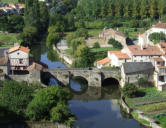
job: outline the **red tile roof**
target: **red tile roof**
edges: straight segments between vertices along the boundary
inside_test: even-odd
[[[166,23],[162,23],[161,21],[159,22],[155,25],[152,27],[157,28],[161,28],[166,29]]]
[[[43,66],[39,64],[35,63],[34,63],[28,67],[27,70],[29,71],[34,69],[41,70],[43,69]]]
[[[130,59],[130,57],[125,53],[120,52],[122,51],[110,51],[109,50],[110,54],[115,54],[113,55],[117,56],[118,59]]]
[[[159,62],[163,62],[165,61],[161,58],[154,58],[154,61]]]
[[[128,46],[128,48],[130,51],[132,55],[137,55],[142,56],[140,55],[149,56],[157,55],[158,56],[163,54],[157,46],[148,46],[142,49],[141,48],[139,45],[130,45],[132,46]]]
[[[158,66],[159,69],[166,69],[166,66]]]
[[[9,53],[11,53],[18,50],[25,51],[23,52],[29,53],[31,51],[29,49],[23,46],[15,46],[17,47],[10,48],[8,52]]]
[[[110,60],[107,56],[107,58],[105,58],[101,60],[97,61],[97,63],[102,64],[106,64],[110,62]]]
[[[165,55],[166,51],[166,42],[161,42],[157,44],[161,47],[161,48],[163,51]]]

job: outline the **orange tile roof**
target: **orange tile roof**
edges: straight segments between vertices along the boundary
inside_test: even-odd
[[[132,46],[128,46],[128,48],[130,51],[132,55],[137,55],[142,56],[140,55],[149,56],[158,55],[156,56],[161,55],[163,54],[161,50],[160,52],[160,49],[156,46],[148,46],[142,49],[141,48],[139,45],[130,45]]]
[[[156,25],[152,26],[155,28],[162,28],[166,29],[166,23],[162,23],[160,20]]]
[[[161,58],[154,58],[154,61],[160,62],[164,62],[165,61]]]
[[[110,54],[115,54],[113,55],[117,56],[118,59],[130,59],[130,57],[125,53],[120,52],[122,51],[110,51],[109,50]]]
[[[41,70],[43,69],[43,66],[39,64],[35,63],[34,63],[28,67],[27,70],[29,71],[34,69]]]
[[[160,69],[166,69],[166,66],[156,66]]]
[[[164,50],[162,51],[166,53],[166,42],[161,42],[157,44],[162,48],[160,49]]]
[[[101,64],[105,64],[110,62],[110,59],[107,57],[101,60],[97,61],[97,63]]]
[[[17,47],[10,48],[8,52],[9,53],[19,50],[24,51],[24,52],[29,53],[31,51],[29,49],[23,46],[15,46]]]
[[[24,8],[25,6],[25,4],[17,4],[18,6]]]

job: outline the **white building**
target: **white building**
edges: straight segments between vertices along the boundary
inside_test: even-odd
[[[29,65],[29,54],[30,50],[28,48],[21,46],[18,46],[14,47],[10,49],[9,48],[8,55],[10,66],[10,70],[26,70]]]

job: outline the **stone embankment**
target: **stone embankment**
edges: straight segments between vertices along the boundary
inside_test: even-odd
[[[43,122],[45,123],[41,122],[23,122],[21,123],[14,123],[4,124],[0,124],[0,127],[9,128],[71,128],[63,124],[54,123],[48,122]]]
[[[56,50],[60,58],[62,58],[65,62],[66,63],[69,65],[73,65],[72,64],[74,60],[75,59],[65,53],[64,51],[57,48],[58,47],[53,46],[53,49]]]
[[[120,102],[121,106],[125,109],[128,114],[131,114],[131,111],[133,113],[137,113],[138,115],[138,119],[141,119],[146,121],[150,123],[148,124],[150,125],[144,124],[141,122],[140,123],[144,125],[152,128],[162,128],[158,123],[157,125],[156,121],[150,118],[144,114],[145,113],[139,110],[134,110],[127,105],[125,101],[125,99],[126,98],[122,97]]]

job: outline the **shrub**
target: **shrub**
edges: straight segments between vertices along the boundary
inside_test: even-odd
[[[142,77],[138,79],[138,83],[139,85],[143,85],[149,82],[148,81],[148,80],[145,76],[144,78]]]
[[[122,90],[122,91],[125,97],[126,96],[130,98],[132,98],[136,97],[136,92],[137,94],[138,89],[135,85],[130,83],[126,83],[123,89]]]
[[[116,41],[115,39],[111,38],[108,43],[109,44],[110,44],[115,48],[120,49],[124,48],[123,47],[120,42]]]
[[[97,42],[95,42],[93,46],[93,48],[100,48],[100,44]]]
[[[166,40],[166,35],[165,34],[161,32],[162,33],[153,33],[149,35],[149,40],[153,41],[155,44],[157,43],[161,40]]]
[[[87,29],[84,28],[81,28],[77,29],[77,31],[75,33],[76,38],[77,37],[81,37],[88,38],[88,33]]]

